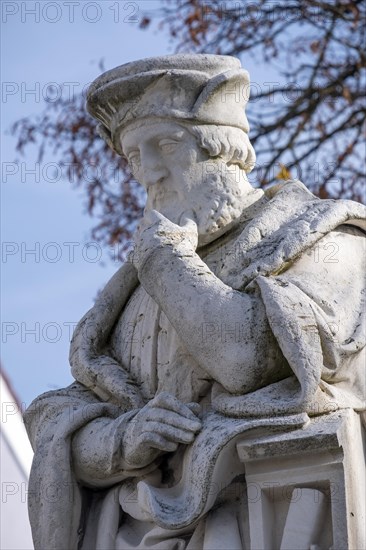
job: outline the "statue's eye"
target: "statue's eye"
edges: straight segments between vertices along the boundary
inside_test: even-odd
[[[178,142],[174,140],[168,139],[164,139],[159,142],[159,147],[162,152],[166,154],[167,154],[171,153],[175,151],[178,145]]]

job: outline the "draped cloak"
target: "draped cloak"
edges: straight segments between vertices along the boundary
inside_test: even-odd
[[[118,532],[123,539],[123,523],[131,516],[161,533],[171,530],[176,536],[176,548],[197,548],[186,544],[187,536],[208,515],[217,497],[209,489],[216,480],[225,488],[240,472],[240,465],[233,459],[235,442],[247,431],[265,427],[273,431],[305,427],[310,415],[325,414],[339,408],[351,408],[360,412],[365,410],[365,290],[359,292],[363,259],[360,244],[366,228],[365,208],[353,201],[318,200],[299,182],[294,181],[269,191],[263,204],[222,247],[213,246],[203,258],[217,278],[233,289],[250,294],[263,302],[272,343],[267,353],[272,362],[273,379],[243,394],[231,394],[208,376],[183,345],[168,319],[138,281],[131,264],[124,265],[76,329],[70,357],[76,382],[67,388],[43,394],[32,403],[25,415],[25,422],[35,453],[30,479],[29,506],[35,549],[118,548]],[[121,466],[120,441],[125,426],[145,403],[161,391],[169,391],[185,402],[195,401],[203,404],[203,427],[192,445],[177,450],[174,480],[164,481],[159,476],[164,469],[159,462],[135,471]],[[72,453],[73,441],[93,425],[100,449],[93,468],[88,472]],[[351,270],[343,254],[336,253],[350,245]],[[319,281],[319,270],[327,275],[327,280]],[[92,328],[88,338],[84,328],[89,324]],[[160,540],[158,548],[174,548],[164,544]],[[174,455],[168,459],[174,465]]]

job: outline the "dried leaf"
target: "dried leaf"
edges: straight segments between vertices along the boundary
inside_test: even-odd
[[[286,166],[281,163],[280,164],[280,170],[275,177],[276,177],[277,180],[287,180],[292,179],[291,173],[290,172],[287,168]]]

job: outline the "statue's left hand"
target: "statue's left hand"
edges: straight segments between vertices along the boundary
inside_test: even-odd
[[[179,246],[179,249],[188,253],[194,253],[197,247],[198,241],[198,235],[197,226],[190,213],[184,213],[181,217],[180,226],[174,223],[156,210],[148,210],[144,215],[139,225],[134,237],[134,248],[129,256],[129,260],[133,263],[138,271],[147,259],[157,248],[168,247],[176,250]]]

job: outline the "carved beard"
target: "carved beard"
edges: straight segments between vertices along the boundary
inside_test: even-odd
[[[203,237],[214,235],[218,232],[223,233],[224,228],[230,225],[239,218],[243,210],[243,195],[245,192],[235,178],[235,174],[210,174],[202,183],[202,191],[198,205],[194,205],[192,209],[195,216],[198,229],[199,236]]]
[[[192,185],[186,181],[182,180],[182,193],[180,197],[175,190],[168,193],[164,189],[153,188],[146,204],[147,209],[155,208],[174,223],[181,225],[182,220],[187,217],[192,217],[197,224],[200,245],[208,243],[224,233],[238,220],[244,209],[245,197],[248,192],[242,182],[238,183],[238,172],[230,171],[225,164],[225,168],[214,173],[209,173]]]

